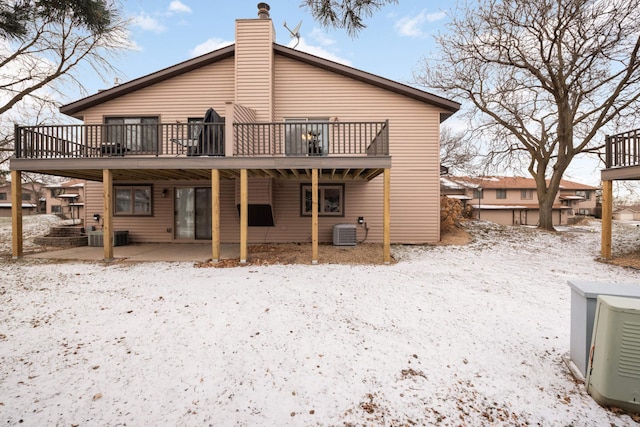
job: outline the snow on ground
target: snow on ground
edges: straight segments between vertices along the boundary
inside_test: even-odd
[[[61,225],[64,221],[55,215],[27,215],[23,217],[23,247],[26,252],[39,247],[33,243],[33,239],[39,236],[43,236],[48,233],[50,226]],[[12,217],[0,217],[0,254],[6,253],[10,254],[12,246],[12,230],[11,225],[12,221]]]
[[[631,417],[600,407],[573,378],[561,359],[569,350],[570,316],[570,279],[639,283],[640,272],[596,262],[600,245],[599,223],[550,233],[524,227],[504,227],[483,223],[469,226],[476,239],[467,246],[394,246],[397,264],[390,266],[304,265],[251,266],[225,269],[197,268],[188,263],[56,263],[32,260],[0,261],[0,425],[212,425],[219,426],[354,425],[539,425],[622,426],[635,425]],[[636,247],[640,229],[616,225],[614,249]]]

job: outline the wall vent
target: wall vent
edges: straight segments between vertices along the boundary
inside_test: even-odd
[[[338,246],[356,246],[356,226],[352,224],[336,224],[333,228],[333,245]]]

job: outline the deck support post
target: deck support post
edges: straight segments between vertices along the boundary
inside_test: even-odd
[[[20,259],[23,255],[23,235],[22,222],[23,218],[22,205],[22,185],[21,181],[22,177],[21,171],[13,170],[11,173],[11,192],[12,214],[12,259]]]
[[[211,172],[211,199],[212,203],[211,210],[212,219],[211,223],[212,239],[212,262],[218,262],[220,259],[220,175],[219,170],[213,169]]]
[[[110,261],[114,260],[113,239],[113,175],[112,171],[108,169],[104,169],[103,172],[103,241],[104,261]]]
[[[390,173],[390,169],[385,167],[383,177],[384,181],[383,188],[383,258],[384,264],[391,264],[390,236]]]
[[[241,169],[240,172],[240,263],[243,264],[247,262],[248,221],[248,178],[247,169]]]
[[[612,180],[602,181],[602,196],[601,229],[601,256],[605,259],[611,259],[612,255],[612,215],[613,199]]]
[[[318,204],[319,203],[318,196],[318,169],[312,169],[312,259],[311,261],[313,265],[318,263]]]

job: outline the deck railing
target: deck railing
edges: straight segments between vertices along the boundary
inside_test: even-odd
[[[225,123],[185,123],[157,124],[133,123],[129,124],[27,126],[15,126],[15,157],[39,159],[109,157],[132,156],[225,156]],[[233,125],[233,151],[230,155],[243,156],[389,156],[388,121],[382,122],[289,122],[267,123],[237,123]]]
[[[33,158],[42,159],[65,158],[84,158],[138,155],[151,156],[176,156],[183,155],[192,156],[201,155],[224,156],[225,152],[224,137],[225,127],[224,123],[193,123],[147,124],[136,123],[132,124],[26,126],[15,126],[15,158]]]
[[[611,168],[632,166],[636,166],[640,165],[640,129],[629,131],[614,135],[606,136],[606,168]]]
[[[388,121],[378,122],[292,122],[258,123],[234,123],[234,144],[236,155],[241,156],[351,156],[367,155],[372,156],[385,156],[389,155]]]

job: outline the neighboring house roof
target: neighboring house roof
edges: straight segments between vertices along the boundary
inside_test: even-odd
[[[235,55],[235,44],[234,44],[172,66],[106,90],[60,107],[60,112],[79,118],[76,114],[86,109],[171,78],[231,57]],[[442,108],[451,113],[441,115],[441,122],[460,109],[460,104],[442,97],[369,73],[313,55],[273,43],[274,53],[293,59],[339,74]]]
[[[536,189],[536,184],[534,178],[496,176],[484,177],[456,177],[450,176],[449,179],[459,184],[472,189],[480,187],[484,189]],[[596,190],[599,188],[567,180],[561,180],[560,185],[560,190]]]
[[[516,209],[539,210],[539,205],[535,204],[504,204],[500,205],[494,204],[480,204],[479,208],[483,210],[509,210]],[[557,204],[552,205],[552,209],[557,210],[564,210],[571,209],[570,207]],[[473,203],[473,204],[468,205],[474,208],[478,208],[478,204]]]
[[[72,179],[67,181],[58,183],[49,184],[44,187],[49,188],[69,188],[73,187],[77,188],[86,186],[85,185],[84,180],[76,179]]]
[[[636,213],[640,212],[640,206],[622,206],[624,207],[619,207],[613,210],[614,213]]]
[[[454,199],[463,200],[470,200],[474,199],[472,197],[461,194],[446,194],[446,197]]]

